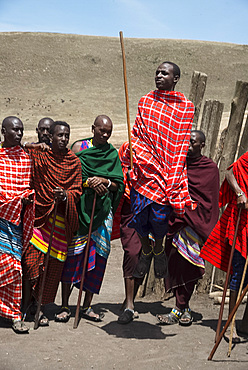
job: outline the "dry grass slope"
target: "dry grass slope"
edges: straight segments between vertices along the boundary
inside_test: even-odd
[[[107,114],[112,118],[114,125],[114,130],[111,142],[117,146],[127,138],[126,125],[125,100],[123,82],[121,52],[119,38],[100,37],[45,33],[0,33],[1,48],[0,61],[0,69],[1,91],[0,96],[1,120],[8,115],[17,115],[23,120],[25,127],[25,139],[32,140],[35,136],[35,128],[39,119],[45,116],[50,116],[55,119],[65,120],[72,125],[72,141],[91,134],[90,127],[95,117],[99,114]],[[182,75],[177,88],[188,95],[192,73],[195,69],[208,74],[208,80],[205,98],[217,99],[224,103],[226,112],[230,111],[230,104],[237,80],[248,81],[248,45],[243,45],[183,40],[151,39],[125,39],[130,107],[131,125],[135,118],[138,99],[143,95],[154,88],[154,73],[157,66],[164,60],[170,60],[175,62],[181,67]]]

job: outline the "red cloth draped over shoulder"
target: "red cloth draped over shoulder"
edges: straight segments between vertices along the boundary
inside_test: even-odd
[[[200,256],[222,270],[227,271],[229,259],[230,259],[231,246],[233,242],[237,220],[238,214],[237,201],[237,197],[230,187],[226,179],[225,179],[221,187],[220,192],[219,207],[227,206],[223,214],[201,250]],[[233,168],[234,175],[241,189],[246,195],[248,198],[248,151],[233,164],[229,168]],[[247,255],[248,220],[248,213],[246,210],[242,210],[235,248],[241,253],[245,259]]]
[[[186,209],[183,218],[178,218],[173,214],[169,223],[169,230],[167,237],[173,236],[176,233],[185,227],[190,226],[197,234],[201,236],[204,241],[206,240],[216,224],[218,220],[219,214],[218,199],[219,201],[219,171],[217,165],[209,158],[205,156],[201,156],[197,158],[192,158],[188,157],[187,160],[188,186],[190,195],[193,200],[197,202],[197,208],[194,210]]]
[[[139,102],[138,107],[138,111],[131,135],[133,154],[133,168],[130,175],[134,189],[142,195],[161,205],[170,204],[174,210],[179,215],[183,215],[185,206],[194,209],[194,204],[189,196],[186,166],[186,156],[188,151],[190,136],[194,114],[194,105],[182,93],[175,91],[167,91],[155,90],[142,97]],[[129,150],[126,150],[123,160],[126,165],[130,164]]]
[[[60,187],[66,190],[67,196],[65,218],[67,243],[70,242],[74,232],[78,230],[78,216],[76,206],[82,192],[82,173],[80,159],[68,148],[66,154],[58,154],[51,151],[47,152],[42,152],[30,150],[30,153],[33,160],[32,167],[32,180],[31,184],[36,192],[35,217],[35,227],[40,228],[45,224],[54,207],[53,189],[56,187]]]

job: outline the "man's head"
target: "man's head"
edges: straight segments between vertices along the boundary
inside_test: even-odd
[[[18,118],[14,116],[9,116],[4,119],[2,123],[2,127],[1,132],[4,137],[3,146],[4,147],[11,147],[15,146],[20,145],[22,137],[23,137],[23,125],[22,121]]]
[[[93,125],[92,126],[92,131],[94,135],[93,139],[93,143],[95,146],[102,145],[106,143],[110,137],[112,133],[112,122],[110,118],[108,116],[104,115],[100,115],[96,117],[96,118]]]
[[[53,152],[58,153],[62,153],[66,151],[66,148],[68,144],[70,136],[70,128],[69,124],[63,121],[57,121],[53,122],[50,128],[49,132],[51,136],[52,148]]]
[[[191,133],[190,143],[187,156],[191,158],[196,158],[200,156],[201,156],[201,151],[204,146],[205,148],[205,135],[202,131],[198,130],[192,130]]]
[[[156,71],[155,80],[156,86],[158,90],[162,90],[173,91],[177,82],[179,81],[180,77],[180,69],[176,64],[172,62],[167,61],[165,62],[164,62],[158,67]]]
[[[36,129],[38,136],[39,143],[46,143],[48,146],[50,143],[50,136],[49,131],[51,126],[54,121],[50,118],[46,117],[44,118],[43,118],[39,121],[38,126]]]

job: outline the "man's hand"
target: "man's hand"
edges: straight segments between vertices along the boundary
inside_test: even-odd
[[[237,204],[238,208],[247,209],[247,207],[248,209],[247,198],[245,194],[241,194],[243,195],[237,197]]]
[[[60,201],[64,201],[66,200],[66,196],[67,196],[66,192],[63,188],[59,187],[57,187],[53,189],[54,199],[58,199]]]
[[[103,178],[94,176],[95,177],[88,178],[87,182],[89,187],[95,190],[98,195],[101,196],[105,195],[108,191],[107,187],[108,183],[108,179]]]
[[[22,201],[23,205],[28,205],[33,203],[34,202],[32,194],[31,196],[30,194],[28,198],[22,198]]]

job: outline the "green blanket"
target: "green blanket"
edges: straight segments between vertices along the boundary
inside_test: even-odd
[[[82,175],[83,183],[90,177],[96,176],[106,178],[117,183],[118,185],[118,190],[114,192],[109,191],[108,193],[101,197],[97,195],[93,222],[92,231],[96,230],[103,222],[107,217],[112,206],[113,215],[117,208],[124,190],[123,177],[122,169],[117,150],[110,144],[106,142],[106,144],[89,148],[76,153],[81,162],[82,168]],[[83,193],[78,204],[79,224],[79,235],[85,235],[88,233],[91,215],[94,196],[94,190],[89,188],[83,188]],[[82,141],[91,139],[92,138],[87,138]]]

